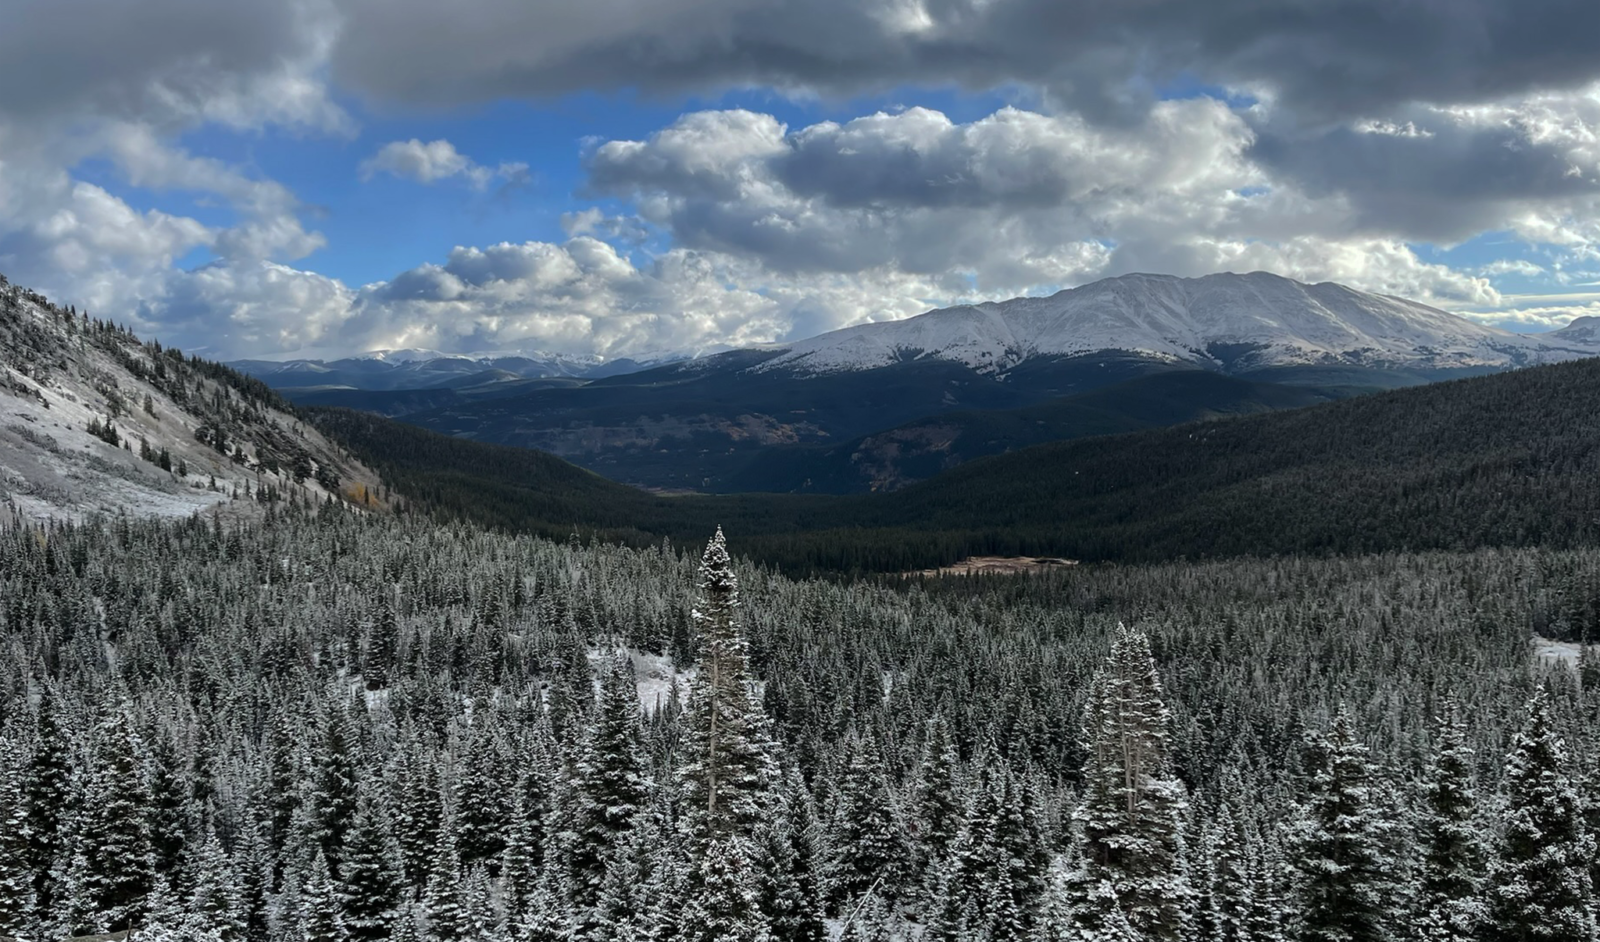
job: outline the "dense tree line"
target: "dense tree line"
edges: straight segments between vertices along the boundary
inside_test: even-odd
[[[317,423],[435,517],[552,536],[580,529],[640,546],[666,536],[681,542],[693,538],[712,516],[740,532],[744,552],[792,573],[910,571],[978,555],[1046,555],[1129,562],[1279,554],[1341,554],[1521,546],[1579,547],[1600,541],[1600,360],[1588,360],[1366,396],[1315,407],[1039,446],[974,461],[895,493],[863,496],[755,495],[661,497],[622,487],[541,453],[448,438],[380,418],[335,410],[315,412]]]
[[[896,586],[790,579],[731,560],[719,533],[703,553],[516,537],[410,519],[363,517],[329,507],[315,516],[274,510],[260,524],[105,522],[0,533],[0,933],[33,940],[137,926],[145,938],[241,940],[821,940],[831,931],[852,939],[1131,940],[1593,939],[1600,798],[1600,664],[1541,665],[1529,637],[1582,617],[1570,587],[1600,567],[1595,551],[1515,551],[1089,567],[1031,578],[929,581]]]

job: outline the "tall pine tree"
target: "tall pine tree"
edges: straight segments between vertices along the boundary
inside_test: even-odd
[[[1589,868],[1596,853],[1595,839],[1584,826],[1580,799],[1569,778],[1565,744],[1553,728],[1546,692],[1541,687],[1529,702],[1525,724],[1513,742],[1503,781],[1503,817],[1505,828],[1489,876],[1487,894],[1489,925],[1486,937],[1493,942],[1595,942],[1597,936],[1595,895]]]
[[[1139,937],[1154,942],[1184,939],[1190,894],[1183,854],[1181,818],[1185,804],[1185,787],[1173,776],[1168,751],[1169,714],[1147,636],[1119,626],[1110,655],[1093,683],[1083,728],[1088,752],[1082,798],[1074,817],[1081,843],[1077,868],[1070,878],[1080,923],[1086,928],[1110,925],[1122,917]]]

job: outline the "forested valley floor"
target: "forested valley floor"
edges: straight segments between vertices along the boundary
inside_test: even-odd
[[[795,580],[735,561],[739,533],[687,550],[557,542],[329,507],[314,514],[273,508],[262,523],[107,521],[0,533],[0,935],[33,940],[126,930],[156,940],[593,942],[853,939],[1288,942],[1292,940],[1594,940],[1600,816],[1600,663],[1540,660],[1531,640],[1600,637],[1600,551],[1517,550],[1079,567],[1035,576],[894,582]]]

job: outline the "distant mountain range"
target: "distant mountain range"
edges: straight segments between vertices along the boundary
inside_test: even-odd
[[[1600,355],[1600,320],[1586,317],[1550,334],[1521,335],[1479,324],[1426,305],[1328,283],[1308,285],[1265,272],[1186,278],[1138,274],[1112,278],[1052,295],[938,310],[905,320],[861,325],[802,340],[653,365],[560,358],[483,359],[403,356],[298,364],[237,363],[300,403],[365,409],[457,436],[547,450],[617,480],[653,488],[718,492],[766,490],[839,493],[892,489],[977,457],[1042,442],[1246,412],[1286,408],[1383,389]],[[1212,375],[1217,380],[1177,382],[1161,377],[1180,372]]]
[[[597,378],[637,371],[671,358],[663,357],[635,360],[534,353],[454,355],[425,350],[384,351],[330,361],[307,359],[284,361],[240,360],[227,363],[230,367],[259,378],[274,388],[295,390],[350,389],[374,391],[495,387],[527,380],[558,378]]]

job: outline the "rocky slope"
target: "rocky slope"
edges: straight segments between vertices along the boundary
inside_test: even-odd
[[[123,328],[65,309],[0,277],[0,517],[70,520],[97,513],[184,516],[198,512],[254,515],[274,501],[321,502],[332,498],[377,507],[382,491],[376,475],[297,417],[285,403],[263,385],[230,369],[141,341]]]

